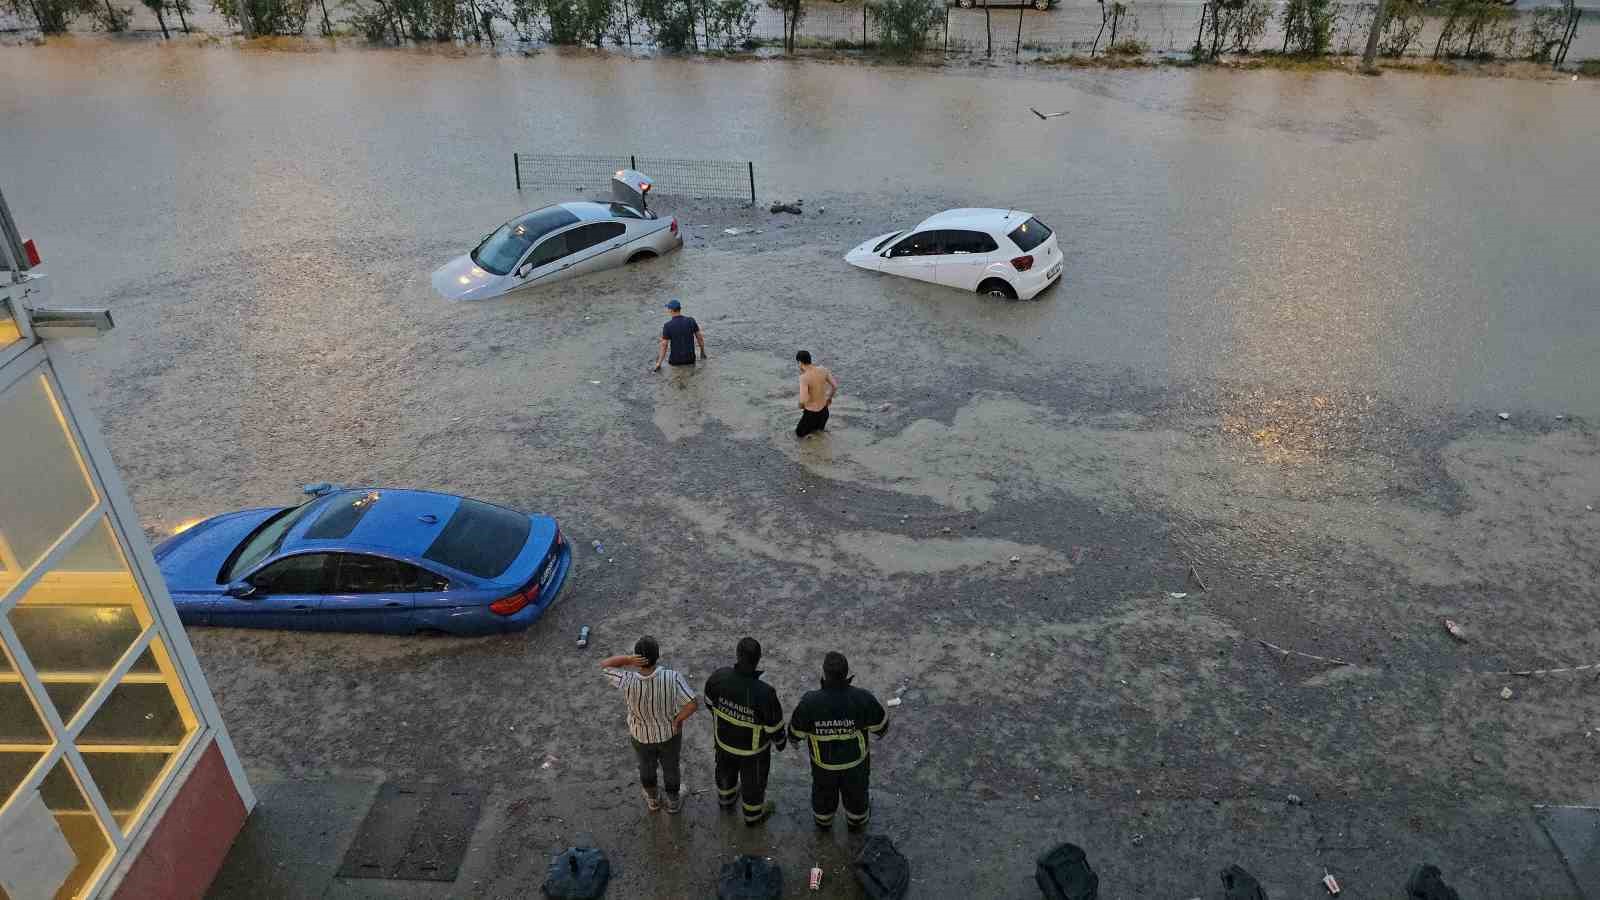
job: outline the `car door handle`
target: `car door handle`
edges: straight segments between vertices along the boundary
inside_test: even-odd
[[[386,608],[401,608],[404,604],[400,602],[391,601],[384,604]]]
[[[306,610],[310,609],[310,606],[305,604],[298,604],[293,607],[293,609],[298,610]]]

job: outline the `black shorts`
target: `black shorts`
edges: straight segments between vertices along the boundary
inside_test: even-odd
[[[825,431],[829,416],[829,409],[826,407],[819,411],[803,410],[802,415],[796,427],[795,432],[797,437],[804,437],[814,432]]]
[[[667,365],[675,367],[681,367],[683,366],[692,367],[696,365],[696,360],[692,358],[685,361],[675,361],[669,360]]]

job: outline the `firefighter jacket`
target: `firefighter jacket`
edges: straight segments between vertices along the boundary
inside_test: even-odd
[[[847,684],[825,684],[821,689],[807,692],[794,710],[789,729],[792,740],[808,742],[813,767],[829,771],[841,771],[855,768],[868,758],[868,734],[881,736],[887,732],[888,721],[885,709],[871,693]]]
[[[761,671],[733,666],[720,669],[713,673],[705,684],[703,695],[707,705],[713,713],[714,741],[719,750],[741,756],[753,756],[765,752],[772,743],[781,751],[787,744],[782,706],[773,687],[760,680]]]

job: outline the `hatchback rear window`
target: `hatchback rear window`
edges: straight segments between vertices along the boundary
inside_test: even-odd
[[[1030,252],[1052,235],[1051,229],[1036,218],[1031,218],[1009,234],[1010,239],[1025,253]]]
[[[531,529],[531,520],[525,515],[473,500],[463,500],[457,510],[424,554],[424,558],[479,577],[492,579],[504,573],[519,554],[526,543]]]

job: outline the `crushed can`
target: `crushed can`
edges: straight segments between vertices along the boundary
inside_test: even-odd
[[[590,633],[590,627],[586,625],[581,627],[577,641],[577,647],[584,648],[588,645]]]
[[[1325,875],[1322,881],[1330,895],[1336,896],[1342,891],[1337,879],[1325,870]]]
[[[809,890],[819,892],[823,875],[823,869],[819,867],[814,867],[810,869],[809,878]]]

